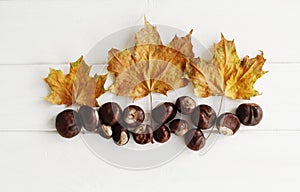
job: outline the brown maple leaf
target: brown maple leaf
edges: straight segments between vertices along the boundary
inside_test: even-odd
[[[232,99],[250,99],[250,97],[260,95],[258,91],[254,89],[254,85],[255,81],[267,72],[262,70],[262,68],[265,62],[262,52],[254,58],[249,59],[248,55],[241,60],[240,60],[237,54],[235,45],[233,41],[227,41],[222,34],[220,42],[214,45],[214,55],[211,61],[207,62],[199,58],[194,59],[193,62],[189,63],[186,69],[186,77],[192,82],[194,86],[194,90],[195,94],[200,98],[206,95],[201,91],[201,87],[203,83],[202,74],[205,76],[205,82],[207,82],[209,87],[209,94],[205,96],[215,95],[224,95]]]
[[[141,98],[152,92],[162,93],[166,95],[167,91],[186,86],[188,82],[184,77],[184,73],[186,66],[186,64],[192,62],[190,57],[193,57],[191,38],[192,30],[186,37],[179,37],[175,36],[173,40],[167,46],[163,45],[158,32],[155,27],[145,20],[145,27],[135,34],[135,44],[132,54],[128,48],[122,51],[111,49],[108,54],[108,71],[116,77],[113,85],[108,89],[113,93],[124,96],[129,96],[134,99]],[[203,83],[203,89],[208,88],[207,83]]]
[[[187,35],[183,37],[178,37],[176,34],[172,41],[167,46],[177,50],[178,51],[191,58],[193,58],[194,57],[193,46],[191,42],[191,37],[193,30],[191,30]]]
[[[91,67],[86,64],[82,56],[75,62],[70,63],[70,70],[68,74],[63,74],[62,70],[57,70],[50,68],[50,72],[47,78],[44,79],[49,86],[51,90],[50,94],[45,99],[54,104],[64,104],[68,106],[74,104],[83,105],[87,105],[93,107],[98,106],[96,99],[106,91],[103,87],[107,77],[107,75],[99,75],[95,74],[94,77],[90,77],[89,75]]]
[[[151,25],[146,19],[144,16],[145,25],[144,23],[144,28],[143,28],[138,32],[135,35],[135,43],[136,45],[149,44],[162,45],[162,42],[159,34],[155,26]]]

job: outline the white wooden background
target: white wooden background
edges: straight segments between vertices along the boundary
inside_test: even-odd
[[[132,0],[121,1],[113,0],[89,1],[27,1],[0,1],[0,159],[0,191],[60,191],[90,191],[207,191],[299,191],[300,155],[300,128],[298,122],[299,109],[300,35],[299,19],[300,15],[300,2],[295,0],[255,0],[249,1],[235,0],[185,1],[163,0],[144,1]],[[186,151],[173,161],[161,167],[143,171],[129,171],[113,167],[95,157],[86,147],[80,137],[65,141],[54,132],[36,131],[42,129],[49,130],[52,117],[64,107],[50,105],[41,98],[49,92],[41,78],[47,75],[49,67],[65,67],[68,62],[76,60],[78,56],[86,54],[95,43],[111,33],[126,27],[143,23],[144,13],[152,23],[168,25],[187,31],[194,27],[194,36],[208,47],[219,38],[221,32],[230,39],[234,37],[240,55],[249,54],[253,57],[259,49],[264,51],[267,61],[265,69],[271,71],[257,83],[264,95],[253,100],[262,105],[265,115],[262,123],[254,128],[240,130],[235,137],[220,137],[216,143],[208,153],[202,156]]]

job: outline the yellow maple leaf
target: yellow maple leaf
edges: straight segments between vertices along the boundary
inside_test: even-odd
[[[194,86],[194,90],[195,94],[199,97],[214,95],[224,95],[232,99],[250,99],[250,97],[260,95],[258,91],[254,89],[254,84],[258,78],[259,78],[267,72],[262,70],[262,68],[266,60],[265,60],[263,56],[263,52],[259,55],[254,58],[249,59],[248,55],[241,60],[240,60],[237,54],[235,45],[233,41],[227,41],[222,34],[220,42],[214,45],[214,54],[213,59],[209,62],[204,61],[199,58],[194,59],[187,67],[186,72],[186,77],[191,80]],[[209,87],[209,94],[207,95],[203,94],[199,89],[199,88],[203,82],[203,79],[199,78],[199,74],[203,74],[205,77],[205,82],[207,82]]]
[[[95,74],[94,77],[90,77],[89,75],[91,67],[86,64],[82,56],[75,62],[70,63],[70,70],[68,74],[63,74],[62,70],[57,70],[50,68],[50,72],[44,80],[47,83],[51,90],[50,94],[45,98],[45,99],[54,104],[64,104],[68,106],[74,104],[83,105],[87,105],[93,107],[98,106],[96,99],[106,91],[103,87],[108,75],[99,75]]]
[[[133,48],[133,53],[128,49],[121,51],[115,49],[111,49],[108,54],[108,66],[107,68],[110,73],[114,75],[115,79],[114,83],[110,86],[109,90],[113,93],[123,96],[129,96],[135,99],[141,98],[148,95],[150,92],[155,92],[167,95],[167,91],[186,86],[188,82],[184,77],[184,73],[187,63],[192,62],[190,56],[194,56],[188,51],[192,51],[191,37],[192,30],[186,37],[179,37],[175,36],[168,46],[163,45],[158,32],[155,27],[150,24],[146,19],[145,21],[145,27],[135,34],[135,45]],[[203,87],[209,88],[207,84],[203,82]]]

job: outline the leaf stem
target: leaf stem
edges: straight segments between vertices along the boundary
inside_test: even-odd
[[[152,113],[153,103],[152,105],[153,100],[152,96],[152,92],[149,93],[150,99],[150,125],[153,130],[152,124],[153,126],[152,119]]]

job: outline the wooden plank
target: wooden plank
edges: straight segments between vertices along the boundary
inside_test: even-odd
[[[48,129],[53,127],[53,115],[64,108],[63,106],[50,105],[49,103],[45,102],[43,98],[48,94],[48,89],[42,78],[46,77],[48,72],[48,66],[38,66],[34,65],[30,66],[1,66],[0,79],[2,92],[0,101],[1,105],[1,116],[5,123],[1,125],[1,129],[12,130],[16,129],[19,130]]]
[[[188,3],[175,3],[171,0],[161,1],[144,1],[132,0],[121,2],[115,0],[111,1],[94,1],[87,3],[81,0],[75,1],[47,1],[33,2],[15,1],[0,1],[0,8],[1,31],[0,40],[0,63],[13,64],[36,63],[64,63],[74,60],[80,55],[86,55],[91,47],[97,42],[112,33],[126,27],[143,24],[143,14],[153,23],[168,25],[187,31],[194,28],[194,36],[207,48],[211,48],[214,42],[219,40],[221,31],[229,39],[235,38],[238,50],[241,57],[247,54],[254,56],[259,50],[263,50],[268,61],[275,62],[300,62],[298,51],[300,47],[300,28],[295,26],[300,15],[298,9],[300,1],[290,0],[282,2],[270,0],[263,1],[255,0],[249,2],[233,0],[223,1],[214,0],[203,3],[197,0],[193,0]],[[196,53],[201,56],[206,53]]]
[[[0,102],[0,115],[3,120],[0,130],[52,130],[53,126],[55,115],[66,107],[60,106],[52,105],[43,99],[49,92],[48,86],[43,82],[42,78],[46,77],[50,67],[58,69],[63,69],[64,73],[68,71],[67,65],[28,65],[24,66],[6,65],[7,66],[0,65],[0,83],[1,87]],[[295,91],[295,86],[293,82],[299,82],[299,77],[298,72],[300,69],[300,65],[296,64],[287,66],[284,64],[278,65],[267,64],[266,67],[270,72],[257,82],[257,90],[263,91],[263,95],[254,98],[247,102],[255,102],[261,105],[264,110],[264,119],[257,127],[243,127],[243,129],[280,130],[300,130],[299,126],[295,125],[299,107],[295,102],[300,97],[300,93]],[[226,98],[221,112],[232,111],[243,101],[232,101]],[[105,67],[99,66],[95,66],[93,72],[103,72]],[[177,98],[176,94],[170,93],[168,100],[173,101]],[[206,98],[197,100],[198,104],[207,102]],[[217,111],[219,100],[215,103],[210,103],[215,105]],[[107,102],[103,99],[99,98],[100,103]],[[288,113],[289,119],[284,119],[288,117],[283,113]],[[191,91],[189,95],[193,95]]]
[[[255,56],[259,50],[263,50],[268,61],[273,62],[297,62],[300,58],[297,52],[300,47],[300,39],[298,35],[300,31],[299,27],[294,26],[300,16],[298,9],[300,1],[290,0],[284,2],[270,0],[262,1],[257,0],[251,1],[243,1],[233,0],[225,1],[213,0],[205,3],[195,0],[185,3],[181,3],[177,6],[173,6],[166,12],[166,8],[175,3],[171,0],[165,1],[155,1],[153,7],[149,12],[149,18],[155,22],[180,28],[187,31],[192,28],[194,29],[194,36],[202,42],[205,47],[212,48],[212,42],[217,42],[220,38],[221,31],[229,40],[234,38],[236,43],[238,52],[241,57],[245,55]]]
[[[6,191],[71,191],[110,191],[113,186],[114,191],[131,190],[143,188],[144,191],[171,190],[188,190],[233,191],[281,191],[285,190],[292,191],[299,191],[298,178],[297,176],[300,170],[300,152],[294,148],[300,145],[300,132],[248,132],[244,132],[232,137],[220,137],[214,146],[204,156],[187,150],[170,163],[158,168],[145,171],[128,171],[111,166],[94,156],[85,146],[79,137],[71,140],[65,140],[53,133],[0,133],[0,141],[1,161],[0,168],[1,190]]]

